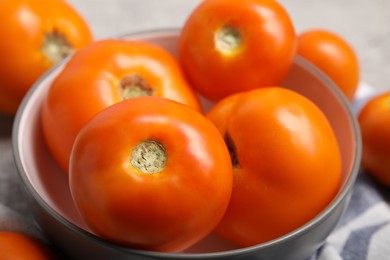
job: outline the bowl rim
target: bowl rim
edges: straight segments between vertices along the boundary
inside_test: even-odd
[[[130,248],[112,243],[89,232],[76,225],[65,218],[45,201],[34,187],[29,179],[27,171],[23,166],[20,146],[19,133],[25,110],[30,102],[30,98],[36,93],[36,91],[49,75],[64,65],[71,57],[71,55],[66,58],[55,65],[43,74],[32,86],[26,94],[21,103],[15,116],[12,132],[12,143],[13,155],[18,174],[25,188],[38,204],[47,211],[50,216],[67,228],[106,247],[127,253],[151,257],[177,259],[190,259],[208,257],[220,258],[221,257],[230,257],[245,254],[249,254],[261,249],[265,249],[285,242],[308,232],[326,219],[336,207],[338,207],[350,192],[356,181],[360,167],[360,162],[362,154],[362,143],[359,126],[348,100],[334,82],[314,65],[298,55],[294,58],[294,62],[308,70],[329,86],[335,93],[346,110],[351,122],[355,135],[354,139],[355,145],[353,163],[350,173],[343,186],[326,208],[305,224],[294,230],[278,238],[259,244],[247,247],[215,252],[199,253],[170,253],[150,251]],[[155,37],[159,35],[166,37],[177,37],[180,32],[181,28],[173,27],[160,28],[130,32],[108,37],[105,39],[124,39],[128,38],[132,40],[140,37],[151,36]]]

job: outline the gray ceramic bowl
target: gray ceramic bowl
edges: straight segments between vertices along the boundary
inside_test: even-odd
[[[237,248],[211,235],[191,248],[182,253],[161,253],[136,250],[115,245],[98,237],[91,232],[82,220],[72,201],[66,177],[50,155],[43,139],[40,123],[40,111],[42,102],[50,83],[63,67],[65,61],[46,73],[32,88],[26,96],[21,105],[15,120],[13,134],[13,146],[16,165],[22,181],[29,195],[32,209],[37,222],[50,240],[71,258],[80,259],[217,259],[226,258],[255,259],[304,259],[314,253],[323,243],[326,238],[337,224],[348,202],[359,168],[361,153],[361,143],[359,129],[349,106],[348,102],[332,82],[327,79],[324,75],[298,56],[290,73],[283,85],[308,97],[320,107],[329,119],[335,132],[342,151],[343,167],[343,181],[337,196],[321,213],[309,222],[290,233],[269,242],[245,248]],[[175,29],[168,29],[127,35],[120,38],[143,40],[151,42],[159,45],[176,55],[177,42],[179,31]]]

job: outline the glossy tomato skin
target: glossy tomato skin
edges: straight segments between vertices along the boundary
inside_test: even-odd
[[[49,247],[49,246],[38,240],[22,233],[7,231],[0,231],[0,259],[5,260],[23,259],[24,260],[52,260],[57,259],[53,251]]]
[[[245,0],[241,1],[231,0],[207,0],[202,2],[193,12],[187,20],[181,32],[179,42],[179,54],[181,63],[193,87],[205,97],[212,100],[218,100],[228,95],[242,91],[281,83],[289,70],[296,52],[296,39],[295,30],[287,12],[277,1],[269,0]],[[233,27],[233,35],[240,35],[240,45],[232,50],[223,50],[232,43],[228,36],[224,41],[220,39],[220,32],[227,28],[227,34]]]
[[[42,112],[42,120],[44,135],[50,150],[62,169],[67,173],[70,153],[75,137],[82,126],[98,112],[111,105],[121,101],[125,98],[123,89],[121,85],[132,76],[141,77],[154,90],[153,95],[171,99],[188,105],[197,110],[201,109],[197,96],[187,83],[175,58],[166,51],[159,47],[145,42],[136,42],[124,40],[103,40],[94,42],[78,52],[70,59],[63,70],[54,80],[44,101]]]
[[[339,188],[341,176],[341,157],[339,147],[332,128],[323,113],[309,100],[293,91],[278,87],[268,87],[229,96],[216,104],[210,111],[207,116],[217,127],[225,138],[231,151],[234,151],[234,177],[231,201],[224,217],[217,229],[217,233],[222,237],[242,247],[254,245],[272,240],[290,232],[306,223],[322,211],[335,196]]]
[[[0,42],[0,54],[1,58],[0,67],[0,113],[11,115],[16,113],[18,106],[25,94],[35,81],[46,71],[53,66],[55,61],[48,57],[43,50],[48,36],[52,36],[51,41],[52,47],[57,46],[54,38],[60,41],[65,41],[70,51],[80,48],[91,42],[93,37],[88,25],[81,15],[65,1],[57,0],[4,0],[0,2],[0,16],[2,20],[0,27],[0,34],[2,38]],[[47,44],[46,49],[53,53],[53,48],[49,48]]]
[[[360,75],[359,62],[356,53],[348,42],[336,33],[324,30],[314,29],[301,33],[298,37],[298,54],[316,66],[326,74],[339,88],[350,102],[354,97],[358,86]]]
[[[363,147],[362,152],[362,165],[367,171],[379,181],[385,185],[390,186],[390,93],[386,92],[385,93],[375,96],[368,101],[363,107],[358,116],[358,119],[361,131]]]
[[[102,237],[123,245],[155,251],[181,251],[204,237],[215,227],[222,217],[228,204],[232,187],[232,169],[228,151],[217,129],[201,114],[185,105],[169,100],[157,97],[141,97],[124,101],[107,108],[92,119],[80,132],[76,140],[72,153],[70,165],[70,183],[71,193],[77,207],[91,229]],[[130,163],[135,147],[147,140],[154,140],[164,147],[167,157],[165,167],[156,173],[147,174]]]

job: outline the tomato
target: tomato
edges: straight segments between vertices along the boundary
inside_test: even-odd
[[[341,156],[338,144],[332,128],[327,119],[321,111],[313,102],[296,92],[279,87],[268,87],[232,95],[220,101],[209,112],[207,116],[217,127],[225,139],[230,151],[234,170],[233,189],[229,206],[223,219],[215,231],[222,237],[238,245],[245,247],[272,240],[288,233],[301,226],[317,215],[327,206],[337,193],[341,178]]]
[[[179,55],[183,68],[194,88],[205,97],[212,100],[218,100],[228,95],[242,91],[281,83],[289,70],[296,52],[296,36],[292,22],[287,12],[277,1],[271,0],[205,0],[197,7],[186,21],[180,34],[179,45]]]
[[[48,260],[57,259],[52,251],[49,246],[38,240],[22,233],[7,231],[0,231],[0,259],[5,260],[23,259],[24,260]]]
[[[88,25],[81,15],[71,6],[66,1],[56,0],[2,0],[0,3],[0,15],[1,19],[0,28],[0,34],[2,38],[0,42],[0,54],[1,58],[0,67],[0,113],[11,115],[15,114],[20,103],[25,94],[37,79],[46,71],[59,61],[76,49],[84,46],[92,41],[93,37]]]
[[[107,108],[99,113],[82,128],[75,142],[71,157],[69,178],[72,197],[81,214],[91,229],[104,238],[117,243],[133,247],[157,251],[181,251],[204,237],[215,227],[222,217],[229,202],[232,186],[232,170],[229,153],[219,132],[202,114],[184,105],[167,99],[156,97],[140,97],[121,102]]]
[[[195,93],[187,83],[175,58],[169,53],[160,47],[144,42],[137,42],[117,39],[119,40],[103,40],[94,42],[78,52],[72,57],[63,70],[54,80],[44,101],[42,113],[42,120],[44,136],[51,152],[63,170],[67,173],[70,153],[75,137],[82,126],[98,112],[111,105],[128,98],[145,95],[153,95],[168,98],[188,105],[200,111],[200,103]]]
[[[361,131],[362,139],[362,166],[366,169],[368,173],[375,177],[378,181],[390,187],[390,92],[385,92],[385,93],[375,96],[368,101],[363,107],[358,116],[358,119]]]
[[[298,36],[298,54],[316,66],[326,74],[339,88],[349,101],[353,99],[358,86],[360,74],[359,66],[359,62],[355,52],[346,40],[342,38],[338,35],[332,32],[323,30],[310,30],[303,33]]]

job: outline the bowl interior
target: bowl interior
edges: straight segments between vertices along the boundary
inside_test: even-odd
[[[52,209],[60,218],[64,218],[70,225],[74,225],[90,232],[77,211],[72,201],[66,175],[61,170],[48,151],[44,140],[40,123],[40,115],[41,105],[51,82],[63,67],[63,63],[54,68],[39,80],[26,97],[17,116],[18,121],[14,130],[16,138],[15,153],[20,173],[29,189],[36,193],[44,207]],[[285,81],[283,86],[305,95],[316,103],[328,118],[336,134],[341,150],[343,161],[343,182],[340,189],[339,197],[346,185],[352,183],[351,174],[358,163],[357,158],[358,143],[357,138],[357,128],[347,102],[335,88],[330,81],[301,58],[297,57],[290,73]],[[124,38],[131,40],[143,40],[157,44],[176,55],[178,30],[167,30],[169,31],[148,32],[140,34],[124,36]],[[186,251],[200,253],[217,252],[235,249],[235,247],[212,236],[210,236]],[[331,203],[313,222],[321,218],[332,205]],[[206,110],[210,107],[211,103],[203,100],[203,104]]]

